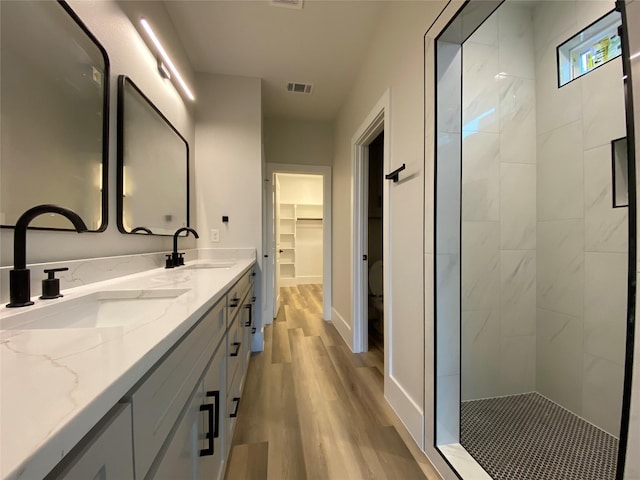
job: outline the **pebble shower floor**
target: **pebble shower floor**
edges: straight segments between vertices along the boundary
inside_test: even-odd
[[[461,408],[461,444],[491,476],[495,480],[615,480],[618,445],[617,439],[535,392],[526,394],[463,402]]]

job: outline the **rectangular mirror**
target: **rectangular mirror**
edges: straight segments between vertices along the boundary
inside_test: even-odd
[[[92,231],[103,231],[107,225],[107,167],[109,64],[106,51],[65,2],[23,1],[0,1],[0,96],[2,100],[0,107],[0,223],[2,227],[13,227],[22,213],[38,204],[54,204],[74,210]],[[61,215],[41,215],[31,222],[30,228],[70,230],[72,225]]]
[[[121,75],[118,82],[118,229],[124,233],[132,233],[162,235],[172,235],[178,228],[189,226],[189,204],[188,167],[189,149],[187,141],[155,106],[128,77]]]

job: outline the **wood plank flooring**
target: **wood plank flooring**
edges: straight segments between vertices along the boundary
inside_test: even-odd
[[[384,356],[378,347],[362,354],[352,354],[331,323],[322,319],[322,290],[320,284],[281,288],[281,309],[273,324],[265,328],[265,350],[252,355],[225,477],[229,480],[358,480],[362,479],[437,480],[441,478],[415,443],[383,397]]]

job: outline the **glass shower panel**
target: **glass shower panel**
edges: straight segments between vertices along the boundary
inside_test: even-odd
[[[507,0],[461,45],[461,93],[460,250],[460,443],[494,479],[508,479],[516,470],[518,480],[564,479],[595,480],[615,479],[622,406],[626,331],[628,240],[628,208],[613,208],[612,141],[626,136],[625,109],[621,57],[607,59],[560,88],[558,82],[558,46],[565,44],[576,50],[584,43],[568,45],[567,41],[600,18],[612,19],[613,2],[521,2]],[[611,39],[612,20],[605,33]]]

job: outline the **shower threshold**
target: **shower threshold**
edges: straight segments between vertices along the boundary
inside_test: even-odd
[[[615,480],[618,445],[619,440],[541,395],[534,392],[525,394],[461,402],[461,444],[490,475],[495,480]]]

